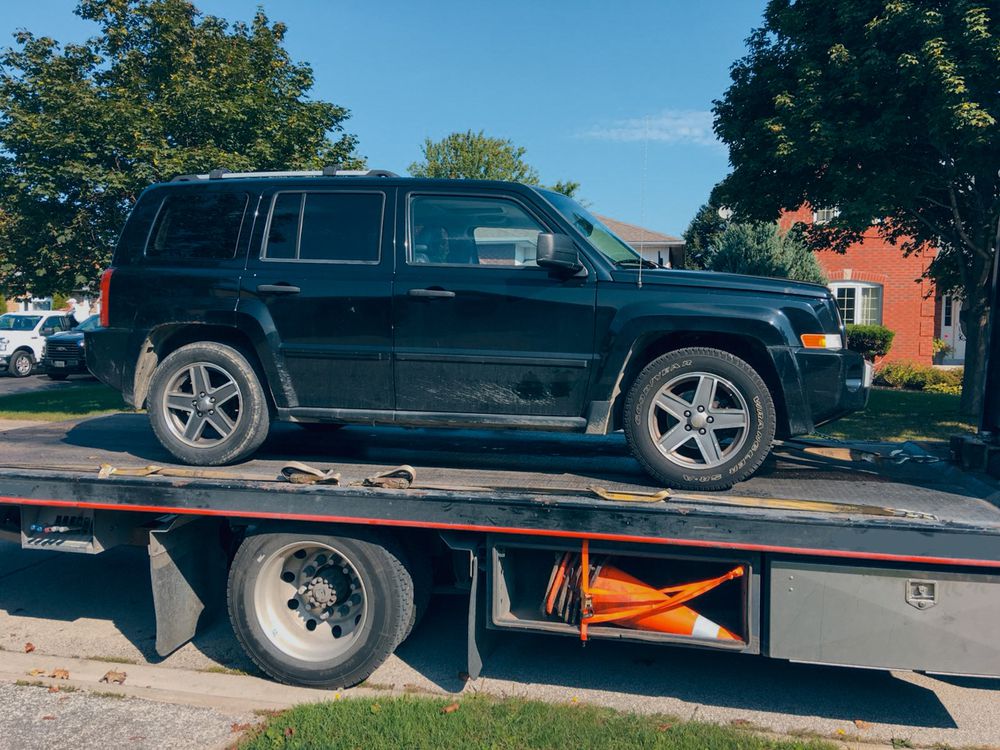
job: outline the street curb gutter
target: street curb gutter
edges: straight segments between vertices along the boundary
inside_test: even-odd
[[[255,710],[281,710],[297,704],[335,699],[339,695],[334,691],[293,687],[252,676],[214,673],[139,664],[125,664],[40,654],[24,654],[2,650],[0,654],[0,680],[7,682],[38,682],[47,686],[71,687],[92,692],[111,693],[169,703],[210,708],[226,714],[241,714]],[[99,682],[108,671],[128,673],[124,685]],[[56,668],[69,671],[70,679],[55,679],[48,677]],[[356,688],[351,690],[351,695],[379,694],[375,691]],[[35,669],[44,670],[44,674],[31,675]]]

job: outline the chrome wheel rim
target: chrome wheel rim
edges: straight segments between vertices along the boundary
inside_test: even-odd
[[[242,393],[234,378],[223,368],[207,362],[197,362],[178,370],[170,380],[163,397],[161,408],[167,426],[176,439],[187,445],[200,448],[209,447],[222,443],[234,433],[239,424],[243,411]]]
[[[258,623],[271,643],[286,655],[305,662],[326,662],[342,656],[353,648],[362,637],[368,622],[366,588],[354,565],[343,553],[324,543],[305,541],[286,546],[271,556],[262,568],[254,589],[254,605]]]
[[[648,412],[648,427],[650,436],[660,453],[668,460],[685,468],[710,469],[724,464],[743,447],[749,434],[750,412],[745,398],[732,382],[715,374],[696,372],[678,376],[662,386],[652,401]]]
[[[32,365],[31,358],[25,355],[20,355],[16,357],[14,364],[15,372],[19,375],[23,376],[30,373]]]

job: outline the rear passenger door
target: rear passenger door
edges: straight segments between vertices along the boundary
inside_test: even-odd
[[[262,321],[280,379],[272,387],[283,390],[280,400],[293,409],[391,409],[393,404],[391,358],[391,319],[392,215],[395,189],[344,188],[340,189],[289,188],[265,197],[261,219],[266,218],[259,242],[250,254],[239,308]]]

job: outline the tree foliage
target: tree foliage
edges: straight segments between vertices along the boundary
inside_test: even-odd
[[[706,203],[701,206],[683,234],[685,242],[685,267],[692,269],[705,269],[710,267],[716,240],[729,224],[728,220],[723,218],[718,207],[710,203]]]
[[[487,135],[481,129],[478,133],[470,130],[463,133],[455,132],[438,141],[426,138],[421,148],[423,160],[409,165],[408,172],[415,177],[512,181],[532,185],[540,185],[538,172],[525,161],[526,148],[515,145],[511,140]],[[560,180],[548,188],[574,198],[580,187],[580,183],[570,180]]]
[[[795,231],[786,232],[781,230],[775,222],[755,222],[751,223],[734,223],[727,226],[714,240],[715,249],[709,265],[709,270],[789,279],[824,284],[826,280],[814,254]]]
[[[895,0],[886,3],[869,0],[769,0],[762,25],[748,38],[749,53],[733,65],[731,86],[715,107],[717,135],[729,146],[733,171],[715,193],[715,199],[736,210],[738,216],[774,220],[782,208],[838,206],[841,214],[828,224],[811,227],[805,236],[812,245],[843,250],[873,225],[907,254],[930,244],[941,249],[930,271],[943,287],[958,287],[964,298],[962,321],[968,341],[963,407],[972,413],[979,405],[990,273],[1000,234],[1000,89],[995,82],[1000,63],[1000,4],[995,0]]]
[[[438,141],[426,138],[422,147],[423,161],[410,164],[409,173],[415,177],[458,179],[507,180],[536,185],[539,180],[537,172],[523,160],[527,149],[515,145],[508,139],[487,136],[483,131],[475,132],[470,130],[463,133],[455,132]]]
[[[43,294],[92,284],[108,260],[129,208],[146,185],[180,174],[222,167],[232,170],[307,168],[332,163],[358,163],[353,155],[357,139],[342,130],[349,111],[328,102],[307,99],[314,82],[310,66],[292,61],[283,46],[286,27],[258,11],[249,25],[200,14],[188,0],[81,0],[75,13],[98,26],[97,34],[82,44],[59,45],[54,39],[22,31],[15,34],[15,46],[0,54],[0,286],[9,294]]]

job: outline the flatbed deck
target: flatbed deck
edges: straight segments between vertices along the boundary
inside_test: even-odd
[[[764,472],[730,491],[699,499],[689,493],[657,503],[608,501],[595,496],[588,487],[645,492],[656,490],[628,453],[620,434],[602,438],[533,433],[350,427],[334,432],[311,432],[292,425],[279,425],[255,460],[224,470],[234,478],[96,476],[101,463],[121,468],[175,465],[155,440],[143,415],[124,414],[22,429],[5,437],[0,448],[0,503],[156,513],[348,523],[661,544],[932,565],[1000,567],[1000,511],[990,485],[943,463],[924,464],[912,459],[900,465],[851,462],[779,448]],[[719,505],[710,498],[729,495],[837,502],[902,509],[933,517],[882,517],[860,512],[822,512]],[[276,480],[281,467],[292,459],[342,473],[342,486],[296,485]],[[402,463],[416,467],[417,482],[439,488],[398,490],[352,486],[353,482]],[[488,492],[439,487],[490,487]]]

